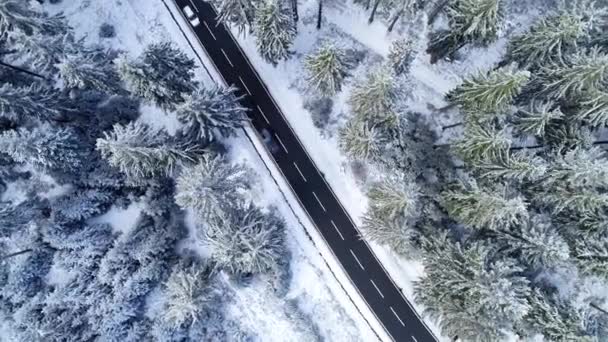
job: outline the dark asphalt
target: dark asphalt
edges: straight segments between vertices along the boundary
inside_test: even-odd
[[[249,63],[233,38],[223,25],[218,25],[214,8],[209,4],[201,0],[174,0],[180,9],[189,6],[199,18],[200,24],[192,28],[212,61],[227,83],[235,86],[241,90],[244,95],[243,104],[250,109],[249,113],[253,126],[260,132],[265,128],[276,134],[274,138],[281,148],[272,155],[282,172],[313,221],[367,304],[379,319],[389,334],[396,341],[432,342],[437,340],[421,320],[383,268],[366,242],[362,240],[356,228],[305,150],[253,68]]]

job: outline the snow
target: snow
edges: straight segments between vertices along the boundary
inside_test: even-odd
[[[100,216],[90,219],[89,222],[99,224],[107,223],[112,227],[114,232],[121,233],[122,236],[127,236],[131,230],[135,228],[137,222],[145,205],[140,202],[133,202],[125,209],[117,207],[113,205],[108,212]]]

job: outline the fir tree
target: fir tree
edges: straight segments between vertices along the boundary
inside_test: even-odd
[[[515,71],[507,69],[500,69],[502,70],[491,71],[487,74],[481,73],[466,80],[460,85],[448,93],[446,97],[448,101],[457,105],[465,111],[478,118],[488,114],[495,115],[506,109],[512,102],[515,97],[521,93],[523,87],[529,80],[529,73],[522,71]]]
[[[398,217],[407,217],[414,214],[417,204],[418,198],[421,194],[421,191],[416,184],[404,177],[386,177],[380,182],[373,184],[367,193],[371,207],[380,214],[390,219],[394,219]]]
[[[95,90],[105,92],[109,94],[116,94],[122,91],[118,76],[113,65],[107,60],[110,56],[106,54],[100,56],[90,53],[82,53],[78,54],[69,54],[63,57],[57,66],[60,76],[64,83],[64,88],[72,89]]]
[[[235,95],[236,89],[232,87],[228,88],[222,88],[215,86],[210,88],[199,88],[193,94],[185,96],[185,102],[177,107],[176,111],[178,120],[184,124],[184,131],[186,136],[207,141],[211,141],[215,139],[214,131],[217,131],[220,135],[225,137],[234,135],[236,130],[242,127],[246,119],[246,108],[242,106],[239,102],[242,98]]]
[[[56,93],[51,89],[45,88],[37,84],[33,84],[27,88],[21,88],[15,87],[8,83],[0,86],[0,116],[18,123],[33,118],[38,118],[44,120],[53,120],[61,118],[69,109],[65,104],[66,99]]]
[[[573,256],[580,269],[587,274],[601,277],[608,280],[608,239],[600,240],[577,240],[574,245]]]
[[[538,180],[546,174],[547,170],[547,164],[542,158],[524,153],[514,153],[502,152],[495,155],[496,158],[484,159],[474,163],[473,167],[480,172],[480,177],[495,180],[503,179],[517,181],[533,181]]]
[[[504,130],[497,130],[483,125],[475,124],[469,124],[465,129],[464,137],[455,146],[456,151],[465,161],[474,163],[485,160],[495,160],[505,153],[509,148],[511,144],[511,139]]]
[[[393,70],[396,75],[405,75],[409,73],[411,65],[415,58],[415,53],[412,46],[412,42],[407,39],[400,39],[393,42],[391,46],[389,51],[388,58],[389,63]]]
[[[523,133],[534,135],[538,137],[543,137],[547,128],[553,121],[561,119],[564,115],[559,107],[552,102],[533,102],[528,109],[518,111],[515,120],[515,127]]]
[[[410,227],[404,218],[400,217],[390,218],[380,210],[370,207],[362,218],[362,227],[361,231],[364,238],[377,243],[381,245],[388,246],[395,252],[405,256],[411,257],[414,253],[413,241],[419,236],[418,232]]]
[[[17,0],[2,0],[0,3],[0,37],[5,38],[4,36],[18,30],[28,35],[40,34],[47,35],[54,35],[67,33],[68,28],[63,17],[60,13],[54,16],[50,16],[33,10],[28,2]]]
[[[312,54],[306,57],[304,62],[308,73],[308,82],[310,82],[312,87],[319,91],[322,95],[332,96],[341,90],[343,80],[348,74],[346,57],[343,51],[330,43],[326,43],[318,49]]]
[[[256,43],[259,52],[266,61],[274,65],[282,60],[286,60],[290,57],[291,53],[290,49],[296,34],[295,25],[292,20],[289,9],[284,4],[282,0],[264,0],[256,9],[255,21]]]
[[[165,290],[164,311],[163,319],[175,326],[181,326],[186,323],[193,324],[202,318],[202,313],[208,309],[212,298],[209,277],[210,270],[203,266],[192,266],[186,269],[175,269],[164,286]]]
[[[598,91],[585,95],[580,103],[580,107],[576,114],[577,118],[590,124],[592,127],[601,128],[608,126],[608,92],[602,91]]]
[[[178,205],[185,209],[190,208],[194,209],[198,214],[205,218],[216,216],[224,216],[226,210],[236,205],[241,199],[240,194],[249,188],[249,170],[242,165],[234,164],[230,164],[220,157],[216,156],[204,155],[199,164],[184,170],[177,179],[175,200]]]
[[[239,33],[244,33],[249,25],[250,31],[253,27],[254,21],[255,7],[252,1],[248,0],[222,0],[219,5],[217,20],[224,23],[228,22],[234,25],[238,29]]]
[[[15,44],[24,61],[35,71],[47,75],[47,78],[51,78],[56,72],[56,66],[67,53],[73,50],[74,40],[72,33],[61,35],[46,37],[48,36],[37,35],[29,36],[23,33],[14,34]]]
[[[564,153],[557,153],[552,164],[550,166],[546,183],[550,185],[565,184],[575,188],[600,187],[604,187],[608,186],[608,161],[603,150],[599,148],[595,147],[588,149],[579,147]]]
[[[608,194],[598,192],[593,189],[587,189],[584,191],[580,191],[580,189],[572,189],[562,184],[558,183],[546,192],[542,192],[537,195],[539,202],[545,203],[552,209],[554,214],[556,214],[566,210],[571,210],[577,213],[582,213],[596,211],[608,206]]]
[[[195,62],[183,52],[176,48],[169,42],[149,44],[143,53],[136,59],[131,61],[124,57],[118,62],[118,72],[123,81],[127,84],[127,89],[136,96],[140,97],[167,110],[172,110],[177,105],[184,102],[185,96],[192,93],[197,85],[194,79]]]
[[[476,185],[472,185],[467,189],[461,184],[453,189],[445,191],[441,194],[443,204],[450,216],[456,219],[461,223],[477,229],[482,229],[486,228],[494,230],[516,224],[522,224],[528,216],[527,208],[528,204],[523,197],[515,195],[510,195],[506,186],[502,185],[492,188],[483,188]]]
[[[379,158],[382,152],[382,147],[385,139],[380,131],[374,127],[370,127],[368,123],[356,119],[352,119],[339,131],[339,144],[340,148],[345,154],[354,159],[369,160],[375,160]]]
[[[356,83],[351,92],[349,103],[353,112],[360,118],[368,120],[373,124],[389,121],[394,119],[395,105],[400,95],[399,88],[390,72],[382,67],[367,74],[366,79],[361,82]]]
[[[124,126],[119,124],[114,125],[113,130],[109,132],[104,132],[103,138],[97,139],[97,149],[110,165],[117,168],[129,177],[136,180],[151,177],[171,175],[181,163],[191,163],[196,161],[202,151],[194,145],[172,141],[166,132],[153,129],[139,122],[132,122]]]

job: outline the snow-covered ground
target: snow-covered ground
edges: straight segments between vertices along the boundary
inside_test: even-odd
[[[360,305],[355,306],[330,268],[331,260],[326,260],[300,223],[299,216],[295,216],[251,142],[243,134],[227,141],[230,148],[229,157],[232,161],[245,163],[257,173],[257,184],[252,193],[258,204],[277,207],[287,223],[287,242],[291,255],[290,266],[291,278],[287,294],[279,297],[264,282],[256,282],[247,287],[236,288],[229,310],[229,318],[239,321],[245,328],[265,341],[311,341],[319,339],[330,341],[373,341],[379,338],[357,309]],[[76,32],[84,37],[86,42],[124,51],[137,56],[149,42],[172,41],[198,62],[198,58],[160,0],[111,0],[103,1],[83,0],[79,1],[64,1],[58,5],[47,5],[45,9],[53,13],[63,11]],[[129,229],[142,208],[134,203],[127,209],[115,208],[95,220],[108,223],[118,230]],[[175,131],[177,123],[174,117],[150,107],[141,107],[142,119],[149,124],[166,127],[170,133]],[[115,26],[117,37],[100,39],[98,35],[99,27],[103,22]],[[198,65],[197,77],[204,85],[213,82],[202,65]],[[184,241],[182,245],[192,247],[192,241]],[[55,270],[56,276],[61,277],[61,270]],[[187,217],[186,222],[192,223],[191,217]],[[297,313],[302,317],[294,317],[293,312]],[[198,54],[202,56],[203,52],[198,48]],[[196,249],[203,255],[204,250]]]

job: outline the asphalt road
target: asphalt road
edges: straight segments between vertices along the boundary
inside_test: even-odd
[[[367,304],[375,314],[394,341],[431,342],[437,339],[423,322],[389,276],[371,250],[368,244],[360,238],[360,234],[307,153],[259,77],[225,26],[217,23],[216,18],[217,13],[210,4],[201,0],[173,0],[181,10],[188,5],[198,18],[199,22],[196,26],[182,13],[197,36],[199,41],[227,83],[236,86],[244,95],[243,104],[250,109],[249,115],[255,129],[260,133],[264,129],[269,131],[278,147],[272,155],[294,192]]]

